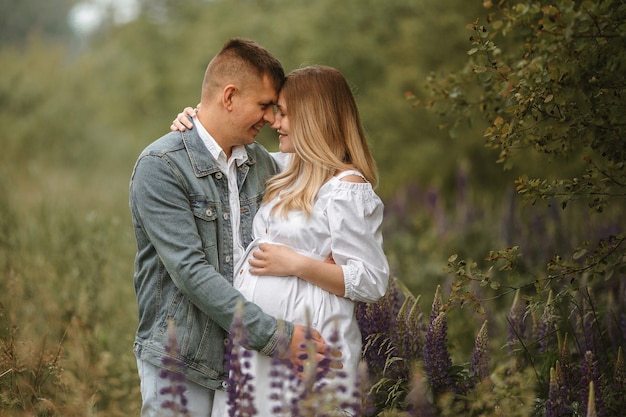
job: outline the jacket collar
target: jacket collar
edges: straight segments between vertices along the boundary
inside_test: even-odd
[[[181,131],[182,140],[190,159],[191,165],[197,178],[209,175],[219,171],[219,168],[214,158],[208,150],[200,137],[197,133],[196,129]],[[256,163],[252,152],[250,150],[248,145],[244,146],[248,157],[245,165],[251,166]]]

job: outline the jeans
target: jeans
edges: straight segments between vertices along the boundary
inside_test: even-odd
[[[183,395],[187,401],[186,406],[189,417],[212,417],[213,399],[215,391],[187,380],[178,380],[174,381],[160,376],[162,369],[155,366],[145,361],[137,360],[138,371],[141,382],[142,405],[141,412],[141,417],[173,417],[182,415],[180,408],[178,413],[170,407],[163,407],[165,402],[172,401],[176,406],[181,407],[181,395]],[[184,387],[181,394],[173,395],[169,393],[162,393],[162,389],[175,387]]]

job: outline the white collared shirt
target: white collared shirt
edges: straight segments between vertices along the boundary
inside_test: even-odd
[[[237,264],[240,259],[243,255],[244,249],[242,245],[242,240],[240,226],[240,207],[239,192],[237,182],[237,168],[247,161],[247,153],[244,146],[236,146],[231,149],[231,156],[227,161],[225,152],[215,140],[202,125],[198,118],[193,118],[194,124],[197,129],[199,135],[208,150],[215,159],[220,170],[226,177],[228,182],[230,215],[231,225],[233,232],[233,264]]]

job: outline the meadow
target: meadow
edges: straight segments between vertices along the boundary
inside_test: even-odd
[[[355,415],[401,416],[620,417],[626,405],[626,287],[624,219],[626,181],[624,135],[624,1],[545,1],[514,5],[444,0],[440,2],[351,0],[345,2],[292,0],[286,8],[281,0],[255,1],[172,2],[146,1],[138,18],[120,25],[111,17],[92,37],[60,36],[56,25],[19,28],[17,17],[0,35],[0,123],[2,127],[0,161],[0,416],[138,416],[141,395],[132,348],[137,316],[132,278],[135,246],[128,206],[128,182],[136,156],[148,143],[163,134],[178,110],[197,101],[198,84],[208,56],[229,36],[240,35],[256,39],[281,57],[287,71],[310,62],[337,66],[353,84],[381,176],[379,192],[385,203],[384,240],[393,278],[388,295],[377,304],[360,306],[359,319],[364,337],[364,369],[359,390],[364,402],[353,410]],[[312,415],[309,405],[325,393],[311,390],[291,415]],[[277,145],[272,131],[264,130],[258,139],[272,150]],[[71,2],[62,2],[67,9],[39,16],[65,19]],[[284,20],[300,30],[285,36]]]
[[[595,329],[607,363],[614,367],[601,379],[610,378],[618,364],[616,347],[623,345],[624,304],[617,301],[625,296],[625,279],[611,280],[611,289],[599,287],[601,299],[561,295],[558,318],[569,322],[546,335],[538,334],[542,304],[527,305],[535,296],[536,275],[530,269],[490,302],[492,293],[475,280],[473,294],[484,295],[480,308],[469,299],[461,302],[451,294],[459,276],[451,248],[466,248],[464,256],[475,256],[494,242],[505,242],[508,235],[530,248],[537,258],[582,235],[597,239],[598,233],[619,227],[620,216],[605,224],[583,223],[553,210],[523,207],[505,199],[498,208],[476,203],[470,190],[458,190],[468,201],[457,201],[452,212],[436,205],[435,191],[422,192],[408,188],[402,205],[389,201],[385,230],[386,250],[398,282],[382,302],[370,307],[368,323],[363,325],[369,361],[376,373],[370,377],[378,412],[407,412],[415,365],[429,367],[424,355],[428,330],[441,307],[433,307],[434,300],[446,305],[446,326],[435,351],[443,354],[451,370],[440,390],[460,394],[469,399],[484,395],[468,415],[531,415],[539,391],[547,395],[553,361],[563,345],[563,338],[569,331],[569,341],[577,355],[584,353],[585,329]],[[33,175],[30,180],[4,181],[2,188],[1,244],[0,377],[2,415],[122,416],[137,414],[141,403],[132,348],[136,317],[132,278],[134,243],[127,207],[127,173],[129,169],[91,176],[88,170],[46,169],[46,175]],[[474,343],[483,322],[488,322],[488,368],[496,389],[467,384]],[[511,334],[512,313],[528,333]],[[485,414],[495,404],[509,407],[509,414]],[[534,374],[514,361],[526,358],[534,363]],[[460,402],[449,399],[443,409],[455,410]],[[620,402],[611,395],[613,411]],[[450,389],[452,381],[465,389]],[[592,316],[592,324],[579,327]],[[106,181],[106,192],[98,191]],[[520,214],[510,214],[513,206]],[[568,317],[578,310],[580,316]]]

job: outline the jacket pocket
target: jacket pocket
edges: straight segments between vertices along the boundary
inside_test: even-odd
[[[218,204],[205,198],[192,198],[191,205],[195,220],[198,233],[202,243],[202,247],[207,257],[208,262],[213,265],[219,271],[219,260],[217,244],[219,239],[218,210]]]

